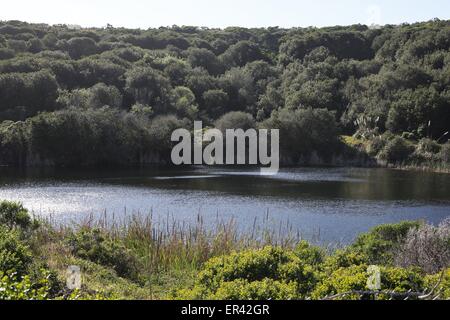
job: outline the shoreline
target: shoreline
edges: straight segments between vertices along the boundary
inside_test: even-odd
[[[86,166],[54,166],[50,165],[26,166],[0,165],[0,169],[9,169],[22,171],[33,170],[72,170],[76,171],[81,170],[114,169],[121,169],[125,170],[130,169],[149,169],[153,168],[158,169],[175,169],[182,170],[187,169],[191,170],[199,167],[203,168],[220,169],[243,169],[260,169],[260,166],[242,165],[193,165],[186,165],[178,166],[167,164],[134,164],[130,165],[112,165],[102,166],[98,165]],[[405,171],[450,174],[450,168],[435,167],[427,165],[401,165],[378,163],[371,165],[346,165],[326,164],[320,163],[322,164],[300,165],[281,165],[280,170],[285,169],[298,168],[296,169],[307,168],[342,168],[381,169],[385,169]]]

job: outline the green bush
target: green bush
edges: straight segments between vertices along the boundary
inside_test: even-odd
[[[323,277],[322,281],[311,294],[313,299],[320,299],[337,294],[350,293],[350,294],[340,297],[342,299],[359,299],[361,295],[350,292],[355,291],[364,291],[368,290],[367,285],[368,274],[367,273],[367,265],[356,265],[345,268],[340,268]],[[416,269],[406,269],[386,267],[380,267],[381,279],[381,290],[395,291],[397,293],[405,293],[409,291],[420,292],[424,289],[424,284],[423,277]],[[390,296],[383,294],[376,297],[380,299],[389,299]]]
[[[388,142],[380,153],[380,157],[385,160],[391,163],[400,163],[405,162],[412,153],[414,151],[414,147],[406,140],[402,138],[397,136]]]
[[[114,269],[119,276],[133,279],[137,279],[137,260],[126,247],[117,240],[113,239],[107,234],[98,229],[83,228],[69,237],[69,244],[72,250],[73,254],[83,259],[86,259],[104,266],[108,266]]]
[[[19,231],[15,230],[11,230],[3,226],[0,226],[0,272],[14,272],[20,276],[24,275],[32,261],[32,254],[29,248],[21,239]]]
[[[276,280],[300,280],[300,277],[305,279],[314,280],[313,269],[298,258],[292,251],[268,246],[259,250],[249,250],[237,253],[237,251],[227,256],[213,258],[205,264],[203,271],[199,275],[199,279],[200,283],[213,287],[219,283],[225,281],[232,281],[238,279],[245,279],[249,281],[257,281],[269,278]]]
[[[326,254],[322,248],[310,245],[308,242],[303,240],[299,242],[295,248],[294,253],[297,257],[301,259],[302,262],[313,266],[317,268],[324,262]]]
[[[410,229],[417,228],[420,226],[420,222],[400,222],[402,223],[395,224],[381,225],[374,228],[368,233],[360,235],[350,247],[353,250],[366,257],[368,263],[373,264],[392,264],[394,251],[396,249],[403,243]]]
[[[376,136],[367,143],[366,148],[366,152],[371,156],[376,156],[382,151],[386,144],[386,142],[382,137],[378,136]]]
[[[415,148],[415,150],[411,158],[412,161],[418,163],[428,161],[434,161],[439,160],[438,156],[441,149],[441,147],[436,141],[426,138],[422,138],[418,143]]]
[[[50,268],[46,263],[39,260],[34,257],[33,261],[28,268],[26,275],[30,281],[34,284],[33,287],[35,289],[39,289],[42,285],[44,279],[48,298],[54,298],[61,294],[65,290],[66,286],[65,279],[64,277],[60,278],[57,271]]]
[[[354,291],[365,290],[367,281],[367,265],[359,265],[355,266],[351,266],[346,268],[340,268],[331,272],[329,275],[324,276],[323,281],[319,284],[317,286],[310,296],[314,299],[321,299],[332,295]],[[346,299],[357,298],[357,295],[342,297]]]
[[[380,265],[382,291],[393,291],[398,295],[409,291],[423,293],[434,277],[426,277],[422,270],[416,267],[403,268],[393,266],[394,261],[393,257],[398,251],[410,231],[422,224],[418,222],[402,222],[402,223],[378,226],[369,232],[358,237],[354,244],[328,255],[321,249],[311,246],[307,242],[301,241],[294,250],[268,246],[262,249],[253,249],[213,258],[206,262],[201,270],[193,287],[176,292],[173,297],[181,299],[303,299],[307,298],[320,299],[333,295],[355,291],[367,291],[367,282],[368,278],[367,269],[369,265]],[[376,296],[377,299],[400,298],[383,292]],[[353,293],[338,298],[345,299],[360,299],[360,294]],[[448,282],[441,285],[448,288]]]
[[[298,285],[294,282],[284,283],[286,282],[275,281],[271,279],[265,279],[261,281],[255,281],[251,282],[242,279],[238,279],[231,282],[224,282],[213,295],[207,297],[208,299],[223,300],[290,300],[299,298],[298,291]]]
[[[5,273],[0,270],[0,300],[44,300],[48,299],[49,285],[48,279],[44,277],[37,282],[31,281],[29,276],[19,277],[13,273]]]
[[[199,274],[196,284],[191,290],[183,291],[182,296],[193,296],[197,298],[203,298],[225,296],[232,298],[239,293],[243,298],[248,297],[264,299],[276,296],[274,292],[269,288],[268,284],[273,284],[282,290],[279,294],[286,298],[299,298],[305,296],[315,285],[317,281],[317,269],[309,263],[319,263],[321,259],[321,252],[308,247],[304,242],[295,250],[284,249],[270,246],[257,250],[248,250],[241,252],[234,252],[226,256],[215,257],[206,262],[203,269]],[[245,285],[240,293],[236,291],[239,285]],[[261,290],[257,290],[258,285],[262,285]]]
[[[426,153],[436,154],[440,152],[441,148],[441,147],[436,141],[426,138],[424,138],[420,140],[416,147],[416,151],[417,151],[423,154]]]
[[[334,254],[327,257],[323,265],[323,269],[327,272],[341,268],[347,268],[353,266],[365,265],[368,264],[368,258],[366,254],[360,250],[356,250],[351,248],[348,248],[335,251]]]
[[[46,300],[50,299],[65,300],[104,300],[110,298],[101,293],[93,292],[86,292],[82,290],[67,291],[65,292],[61,290],[55,292],[54,281],[54,275],[51,271],[44,269],[40,269],[38,279],[28,275],[20,276],[13,272],[9,272],[5,273],[0,271],[0,300]]]
[[[24,208],[22,204],[16,202],[2,201],[0,204],[0,224],[8,227],[9,228],[20,228],[23,230],[28,230],[33,227],[37,225],[37,222],[33,221],[28,213],[28,211]]]
[[[439,299],[446,299],[446,300],[450,299],[450,268],[447,269],[439,273],[432,275],[426,275],[424,278],[424,284],[425,288],[429,291],[433,291],[433,294],[439,294]]]
[[[394,291],[398,293],[404,293],[409,291],[418,292],[423,292],[424,288],[424,284],[423,275],[418,268],[408,268],[386,267],[381,267],[381,282],[383,290],[390,290]]]

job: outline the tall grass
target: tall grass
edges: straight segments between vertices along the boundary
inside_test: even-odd
[[[138,258],[140,266],[140,273],[149,277],[162,272],[175,271],[196,270],[201,267],[203,263],[212,257],[250,248],[258,248],[270,245],[284,247],[294,247],[301,239],[301,234],[293,228],[289,222],[279,223],[275,229],[268,213],[264,217],[261,222],[255,219],[250,229],[243,232],[238,230],[235,219],[224,220],[217,216],[215,222],[206,224],[203,217],[198,213],[194,223],[180,221],[169,215],[162,219],[158,219],[152,214],[145,215],[138,213],[132,214],[119,218],[112,214],[108,215],[105,211],[101,216],[89,215],[73,224],[58,223],[51,218],[47,218],[44,223],[49,228],[42,228],[40,239],[48,241],[52,238],[67,239],[69,234],[73,234],[81,230],[88,231],[99,230],[110,239],[125,246]]]

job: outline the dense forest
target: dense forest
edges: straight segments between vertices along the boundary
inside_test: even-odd
[[[108,27],[87,29],[64,25],[29,24],[17,21],[0,22],[0,165],[55,165],[60,166],[114,164],[159,163],[166,161],[171,152],[170,134],[175,128],[184,127],[191,129],[194,120],[203,120],[205,126],[216,126],[220,128],[279,128],[283,162],[289,164],[309,164],[315,159],[330,163],[338,156],[359,154],[393,163],[450,163],[450,146],[447,142],[450,123],[450,21],[433,20],[428,22],[371,28],[361,25],[343,27],[282,29],[277,27],[252,29],[238,28],[215,29],[175,26],[144,30]]]

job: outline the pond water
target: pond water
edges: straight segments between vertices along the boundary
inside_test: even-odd
[[[36,215],[51,216],[53,220],[68,221],[80,221],[91,215],[105,215],[111,220],[134,214],[151,214],[157,220],[173,219],[180,222],[195,223],[200,214],[206,225],[213,225],[219,219],[226,221],[233,219],[240,230],[252,230],[256,224],[280,230],[291,228],[307,239],[314,239],[323,242],[348,243],[357,235],[379,224],[421,219],[436,224],[450,216],[450,175],[442,174],[381,169],[341,168],[284,168],[276,176],[260,176],[259,170],[197,167],[193,168],[159,168],[100,170],[60,170],[53,169],[21,171],[9,168],[0,168],[0,199],[20,201]]]

